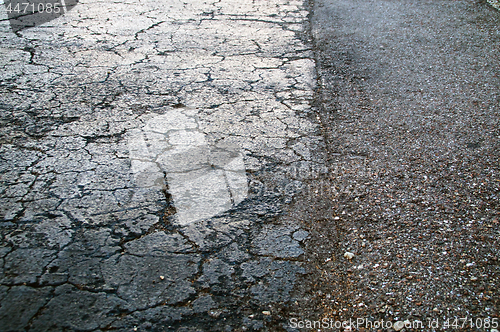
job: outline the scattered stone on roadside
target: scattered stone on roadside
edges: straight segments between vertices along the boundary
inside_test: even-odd
[[[354,253],[348,252],[347,251],[344,255],[345,258],[349,260],[353,260],[351,259],[355,256]]]
[[[262,311],[262,315],[263,314],[267,316],[271,315],[271,312],[269,311]]]
[[[309,233],[307,231],[303,230],[299,230],[293,233],[293,238],[298,241],[302,241],[306,239],[309,235]]]
[[[220,316],[222,313],[222,311],[220,310],[212,310],[214,311],[209,311],[209,316],[216,318]]]

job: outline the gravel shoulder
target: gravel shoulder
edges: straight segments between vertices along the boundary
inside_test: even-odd
[[[312,25],[319,80],[317,104],[328,146],[332,204],[330,216],[316,226],[317,234],[309,244],[309,257],[316,257],[315,294],[309,299],[311,319],[330,318],[337,320],[355,319],[424,322],[424,330],[442,330],[447,319],[464,318],[499,318],[500,243],[499,168],[499,86],[500,14],[485,2],[459,1],[365,1],[319,0],[312,5]],[[485,330],[466,323],[465,330]],[[427,325],[431,320],[439,320],[439,328]],[[351,260],[343,256],[347,251],[355,254]]]
[[[9,24],[7,8],[0,2],[0,219],[0,331],[282,331],[286,326],[289,303],[295,302],[292,292],[298,278],[307,272],[303,244],[310,236],[299,221],[288,216],[302,187],[327,173],[323,157],[324,143],[311,107],[316,82],[314,55],[302,27],[307,26],[308,12],[301,0],[240,2],[225,1],[117,1],[79,0],[78,5],[61,16],[32,28]]]

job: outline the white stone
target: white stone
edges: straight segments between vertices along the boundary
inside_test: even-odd
[[[344,255],[344,257],[348,259],[349,260],[350,260],[355,256],[354,253],[348,252],[347,251]]]

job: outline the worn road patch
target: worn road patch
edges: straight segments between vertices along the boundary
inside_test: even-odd
[[[209,147],[205,134],[198,129],[198,124],[195,117],[197,110],[182,110],[172,109],[163,114],[148,120],[143,128],[130,130],[127,140],[132,170],[136,184],[146,187],[157,187],[168,192],[175,207],[175,213],[172,217],[172,221],[182,225],[209,218],[222,213],[240,204],[248,196],[248,186],[245,166],[243,157],[238,146],[233,146],[220,142],[215,146]]]

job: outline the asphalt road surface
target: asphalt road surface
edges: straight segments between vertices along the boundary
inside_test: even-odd
[[[494,330],[499,316],[499,86],[500,13],[486,2],[462,1],[231,1],[71,1],[39,4],[31,15],[15,12],[17,0],[0,4],[0,331],[230,331],[395,330],[438,331],[455,321],[465,330]]]
[[[300,218],[291,215],[300,192],[310,190],[307,184],[328,173],[324,159],[323,138],[311,105],[316,85],[314,57],[310,40],[306,36],[309,13],[301,1],[261,1],[236,4],[232,1],[123,1],[81,1],[63,15],[33,27],[24,27],[20,17],[10,29],[7,12],[2,14],[1,61],[1,226],[0,331],[147,331],[203,331],[270,330],[287,328],[286,314],[297,296],[294,284],[308,271],[303,243],[311,236]]]

